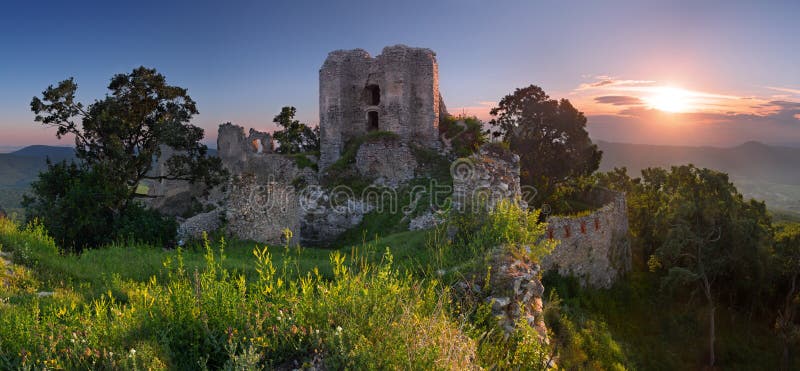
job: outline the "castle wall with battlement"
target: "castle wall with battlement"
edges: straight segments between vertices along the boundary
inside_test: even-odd
[[[547,218],[548,228],[546,238],[560,240],[559,244],[550,255],[543,259],[542,266],[544,270],[556,269],[562,276],[571,275],[576,277],[585,285],[606,288],[610,287],[620,275],[631,269],[631,253],[629,245],[627,207],[624,193],[597,188],[585,195],[584,199],[591,204],[602,205],[590,214],[579,216],[552,216]]]

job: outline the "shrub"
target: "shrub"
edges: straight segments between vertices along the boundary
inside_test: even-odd
[[[480,256],[487,251],[498,246],[503,246],[508,252],[520,257],[525,256],[535,262],[550,253],[558,243],[554,240],[542,238],[546,234],[547,224],[539,222],[540,210],[526,210],[513,200],[503,199],[490,211],[486,211],[484,207],[480,207],[476,210],[470,210],[461,213],[452,211],[448,222],[456,232],[455,243],[466,247],[473,257]]]
[[[448,116],[441,121],[439,127],[440,134],[446,139],[451,141],[453,152],[459,157],[466,157],[477,151],[487,140],[486,136],[483,129],[483,124],[477,117],[471,116],[461,115],[459,116]]]
[[[146,244],[159,245],[170,244],[175,241],[178,224],[174,218],[165,216],[154,210],[146,208],[138,204],[133,203],[129,205],[117,219],[113,228],[113,234],[116,240],[132,241]]]
[[[177,228],[174,220],[160,216],[157,212],[148,210],[132,201],[124,201],[127,187],[120,187],[106,181],[107,173],[102,167],[86,167],[73,163],[62,162],[48,165],[48,170],[40,174],[39,179],[32,184],[33,196],[26,196],[23,202],[28,209],[28,222],[41,223],[65,252],[79,252],[86,248],[108,244],[117,239],[135,237],[136,240],[152,243],[166,243],[174,238]]]

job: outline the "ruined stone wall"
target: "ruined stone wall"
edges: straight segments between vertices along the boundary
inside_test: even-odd
[[[609,288],[621,274],[631,269],[631,254],[628,235],[628,221],[625,194],[604,189],[595,189],[586,196],[588,202],[602,206],[590,214],[582,216],[552,216],[547,219],[548,227],[547,238],[556,239],[561,241],[552,253],[543,259],[542,266],[545,270],[555,269],[562,275],[571,275],[579,278],[582,284],[596,287]]]
[[[381,54],[373,58],[365,50],[359,49],[330,52],[319,73],[319,94],[321,151],[320,168],[324,169],[338,159],[345,143],[374,129],[396,133],[405,142],[413,142],[432,147],[438,147],[438,126],[440,111],[444,107],[438,87],[438,67],[434,52],[429,49],[408,47],[403,45],[385,47]],[[369,92],[372,86],[377,86],[379,93],[379,102],[374,105]],[[377,128],[369,127],[369,112],[378,112]]]
[[[364,142],[359,148],[356,155],[356,167],[360,174],[365,177],[373,180],[373,184],[394,188],[402,183],[414,178],[417,166],[417,162],[408,145],[396,138],[392,137],[382,137]]]
[[[240,239],[256,241],[269,244],[284,244],[283,231],[287,228],[293,232],[295,242],[299,240],[301,210],[294,187],[285,183],[273,181],[263,181],[253,174],[244,174],[234,177],[229,184],[229,188],[225,213],[228,232]]]
[[[540,280],[541,273],[540,266],[523,256],[515,256],[505,251],[504,247],[500,246],[494,249],[489,259],[490,273],[488,282],[483,278],[475,275],[469,280],[457,282],[454,286],[454,291],[457,297],[473,297],[473,300],[480,300],[490,304],[493,316],[501,327],[509,334],[514,332],[521,319],[538,332],[541,341],[548,342],[547,330],[544,320],[543,298],[545,289]]]
[[[283,229],[289,228],[294,233],[294,241],[300,241],[300,222],[303,212],[299,204],[299,198],[293,183],[317,184],[316,172],[310,168],[299,168],[293,158],[272,152],[271,140],[268,134],[259,132],[251,129],[247,137],[243,127],[230,124],[220,125],[218,136],[218,153],[224,166],[231,174],[231,179],[228,183],[224,214],[227,221],[227,229],[229,233],[241,239],[247,239],[265,243],[283,243]]]
[[[522,192],[519,179],[520,173],[519,156],[503,149],[490,146],[483,146],[477,153],[467,158],[456,160],[451,167],[451,173],[453,177],[453,204],[454,208],[467,211],[472,210],[476,207],[487,207],[491,209],[500,201],[505,199],[521,201]]]
[[[599,205],[597,209],[588,215],[572,217],[568,216],[552,216],[547,218],[548,229],[546,238],[557,239],[561,241],[551,254],[543,258],[541,264],[544,270],[556,269],[561,275],[571,275],[576,277],[585,285],[607,288],[611,286],[621,274],[630,270],[631,258],[628,235],[628,221],[625,194],[604,189],[597,188],[583,195],[583,201],[593,205]],[[519,157],[490,146],[483,146],[479,152],[469,158],[456,160],[451,169],[454,179],[453,206],[469,212],[471,207],[485,206],[492,209],[501,199],[519,199],[522,195],[519,179]]]

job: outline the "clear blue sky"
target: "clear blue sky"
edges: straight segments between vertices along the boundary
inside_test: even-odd
[[[629,89],[625,86],[675,86],[704,94],[757,100],[763,111],[749,111],[729,101],[724,110],[711,111],[714,102],[673,114],[686,120],[707,119],[707,114],[729,119],[762,117],[770,123],[769,136],[752,139],[775,142],[800,140],[779,130],[800,132],[800,106],[791,105],[800,99],[800,20],[800,2],[672,1],[506,1],[502,0],[390,1],[361,1],[208,2],[124,1],[16,1],[4,2],[0,15],[0,146],[17,146],[35,143],[56,144],[54,134],[32,122],[29,100],[49,85],[72,76],[79,84],[79,97],[86,103],[103,95],[110,76],[143,65],[159,69],[170,83],[188,88],[201,113],[194,122],[205,128],[213,140],[218,123],[229,121],[248,127],[268,129],[273,116],[285,105],[297,106],[301,120],[317,124],[318,70],[330,50],[362,48],[375,55],[385,46],[400,43],[431,48],[438,53],[441,91],[449,108],[484,115],[489,105],[516,88],[535,82],[555,97],[569,98],[590,115],[590,125],[598,139],[659,143],[658,128],[641,129],[653,118],[624,105],[598,103],[598,96],[622,94],[646,99],[659,89]],[[688,144],[727,144],[711,138],[720,129],[736,143],[763,129],[734,125],[698,133],[704,139]],[[603,92],[601,81],[612,81],[620,89]],[[662,107],[656,103],[637,107],[642,111]]]

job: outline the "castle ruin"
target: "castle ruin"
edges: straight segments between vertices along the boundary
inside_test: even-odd
[[[321,149],[319,158],[312,153],[285,155],[274,152],[270,134],[230,124],[220,125],[218,135],[218,155],[231,175],[229,182],[201,201],[206,211],[183,221],[179,230],[183,238],[197,238],[203,232],[224,226],[227,233],[238,238],[272,244],[284,243],[284,230],[293,231],[293,241],[308,245],[327,245],[359,225],[379,205],[367,196],[346,193],[345,199],[327,182],[343,173],[370,187],[393,194],[414,179],[431,178],[425,165],[432,157],[451,163],[452,206],[463,209],[473,198],[485,199],[490,208],[502,199],[522,200],[519,156],[497,146],[486,145],[468,158],[456,159],[447,142],[440,139],[439,120],[447,115],[438,87],[438,66],[432,50],[398,45],[384,48],[381,54],[373,58],[363,49],[330,52],[319,72],[319,92]],[[598,287],[610,287],[630,266],[631,255],[627,239],[628,220],[624,194],[599,189],[586,194],[587,202],[597,207],[592,213],[580,216],[548,216],[547,238],[561,240],[559,246],[538,265],[528,264],[514,280],[539,270],[557,270],[560,274],[577,276],[582,284]],[[199,195],[185,192],[189,184],[153,184],[152,192],[166,196],[160,208],[169,209]],[[534,298],[532,313],[541,313],[541,291],[537,286],[520,291],[515,283],[513,293],[497,298],[496,312],[515,312],[513,303],[516,297]],[[439,209],[409,210],[403,218],[409,229],[428,229],[443,221]],[[354,143],[346,160],[338,163],[348,142]],[[327,171],[336,162],[338,174]],[[161,165],[156,171],[166,171]]]
[[[438,128],[439,120],[445,116],[446,110],[438,87],[438,66],[435,53],[429,49],[396,45],[383,48],[382,53],[373,58],[363,49],[341,50],[330,52],[319,72],[319,103],[321,146],[320,169],[326,168],[340,157],[346,143],[372,131],[387,131],[397,134],[402,143],[413,143],[432,148],[439,148],[439,137]]]

